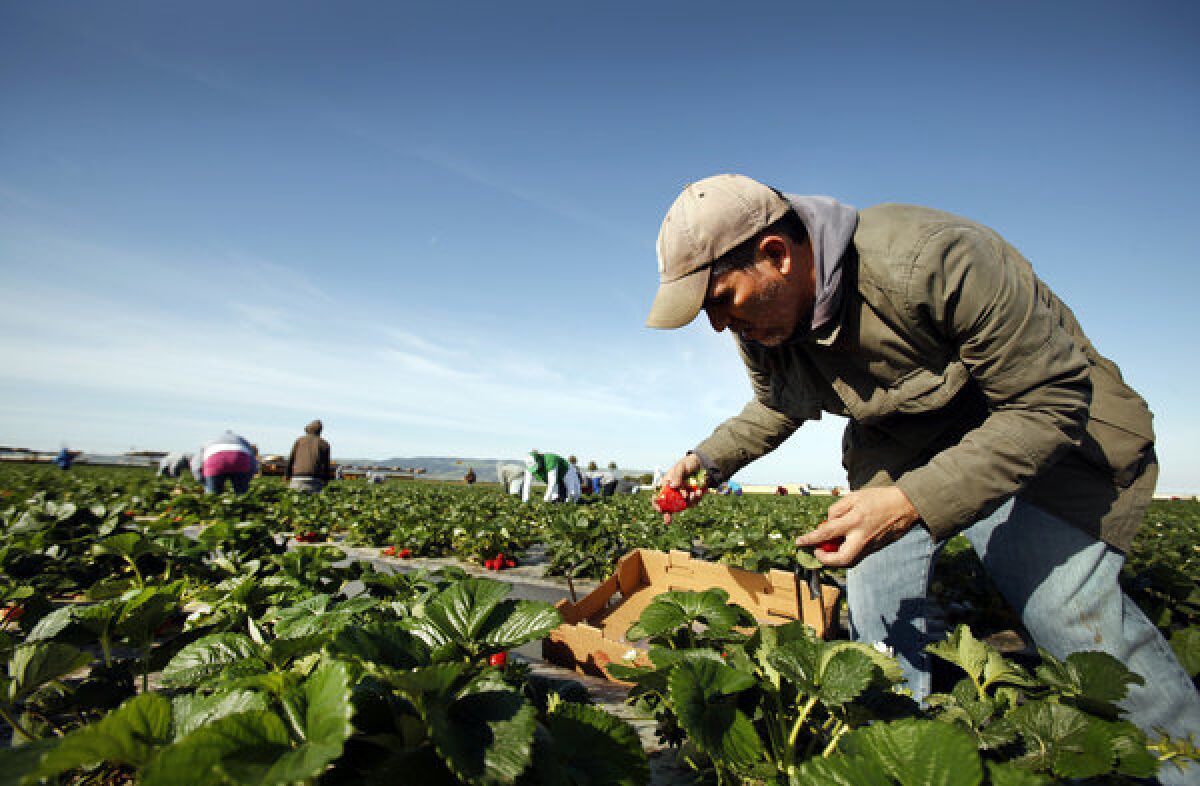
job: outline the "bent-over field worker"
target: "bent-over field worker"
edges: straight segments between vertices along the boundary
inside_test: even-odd
[[[533,449],[524,459],[525,473],[521,494],[522,502],[528,501],[534,479],[547,484],[544,501],[549,502],[578,501],[581,495],[581,483],[579,473],[567,460],[554,453],[543,453]]]
[[[258,469],[257,453],[254,447],[243,437],[227,429],[223,433],[206,443],[192,459],[193,472],[198,471],[197,479],[204,483],[206,494],[222,494],[227,479],[236,494],[242,494],[247,492],[251,480]]]
[[[788,196],[742,175],[718,175],[687,186],[666,214],[657,243],[660,285],[646,325],[678,329],[704,311],[715,331],[732,330],[752,383],[753,399],[668,471],[664,480],[676,486],[704,465],[712,486],[778,446],[805,422],[826,412],[848,417],[842,457],[852,491],[831,506],[828,521],[797,541],[804,547],[843,537],[840,548],[817,556],[829,566],[849,566],[848,597],[853,635],[893,646],[918,698],[929,693],[927,593],[934,556],[947,537],[963,532],[1038,644],[1060,658],[1076,650],[1108,651],[1146,679],[1124,702],[1132,721],[1153,736],[1157,726],[1176,736],[1200,733],[1200,698],[1160,633],[1118,587],[1119,570],[1151,497],[1157,475],[1151,415],[1143,399],[1125,383],[1117,367],[1094,348],[1071,312],[1034,273],[1029,263],[996,232],[967,219],[923,207],[889,204],[858,211],[827,197]],[[1183,783],[1182,773],[1171,765],[1163,782]]]

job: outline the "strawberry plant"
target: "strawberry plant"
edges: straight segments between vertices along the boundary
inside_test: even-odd
[[[634,683],[629,699],[657,717],[660,738],[679,749],[684,760],[722,782],[763,782],[877,784],[941,783],[966,784],[1046,783],[1055,778],[1149,778],[1166,758],[1193,758],[1194,742],[1169,740],[1150,745],[1143,733],[1121,718],[1118,702],[1139,678],[1109,656],[1093,652],[1075,653],[1062,662],[1044,653],[1034,674],[1012,663],[960,626],[948,640],[930,646],[930,652],[962,668],[968,675],[948,694],[933,694],[924,709],[902,693],[899,665],[885,654],[860,643],[820,640],[802,623],[760,628],[747,635],[734,628],[746,624],[745,611],[729,603],[723,592],[667,592],[649,604],[627,634],[629,640],[648,639],[650,668],[610,663],[609,674]]]

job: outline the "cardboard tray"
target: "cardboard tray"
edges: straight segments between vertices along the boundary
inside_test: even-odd
[[[566,599],[556,605],[565,621],[543,641],[543,657],[547,661],[566,668],[611,679],[604,667],[610,662],[631,662],[625,657],[633,649],[639,654],[631,661],[641,666],[649,663],[643,647],[625,640],[624,633],[658,594],[672,590],[705,590],[719,586],[729,593],[729,601],[746,608],[760,624],[781,624],[801,619],[824,638],[833,626],[841,590],[836,586],[822,585],[821,601],[811,597],[806,585],[798,582],[794,573],[776,570],[760,574],[696,559],[686,552],[637,549],[621,558],[613,575],[592,592],[574,604]]]

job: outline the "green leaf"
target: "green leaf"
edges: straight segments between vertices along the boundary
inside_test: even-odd
[[[960,667],[977,683],[984,683],[984,671],[989,659],[989,651],[993,651],[988,645],[976,639],[966,625],[959,625],[947,639],[928,645],[925,650]]]
[[[93,553],[97,555],[113,555],[135,559],[146,554],[157,553],[162,550],[159,546],[139,533],[133,532],[127,532],[105,538],[93,545]]]
[[[1188,628],[1176,631],[1171,635],[1170,646],[1189,675],[1194,678],[1200,675],[1200,627],[1193,626]]]
[[[1122,774],[1140,778],[1149,778],[1157,772],[1159,767],[1159,760],[1147,747],[1146,734],[1129,722],[1121,721],[1110,725],[1113,750],[1117,760],[1116,771]]]
[[[839,640],[827,642],[823,648],[823,652],[829,657],[843,650],[851,649],[861,653],[872,661],[889,685],[895,685],[904,682],[904,673],[897,659],[884,653],[865,643]]]
[[[91,656],[70,645],[51,641],[28,643],[15,648],[8,664],[8,673],[11,678],[8,688],[8,704],[18,704],[44,684],[60,678],[92,662]]]
[[[582,786],[642,786],[648,782],[649,774],[647,758],[637,733],[629,724],[596,707],[563,701],[545,718],[549,736],[535,753],[535,764],[539,770],[553,772],[557,783]]]
[[[673,668],[668,679],[670,699],[681,724],[697,747],[718,762],[736,769],[748,769],[764,756],[763,744],[749,719],[737,706],[737,694],[754,686],[756,682],[753,676],[720,664],[702,660],[682,661]]]
[[[800,764],[796,771],[789,779],[790,786],[894,786],[894,782],[887,775],[879,763],[868,757],[836,754],[827,758],[814,757]]]
[[[1030,771],[1010,762],[993,762],[990,761],[986,763],[990,786],[1050,786],[1053,782],[1050,778]]]
[[[532,641],[544,638],[562,623],[561,613],[552,605],[546,602],[523,600],[506,600],[498,604],[488,619],[481,639],[487,647],[498,651],[511,649]]]
[[[532,757],[532,747],[536,710],[522,696],[501,683],[496,683],[483,687],[469,688],[449,706],[440,706],[427,717],[436,749],[454,772],[469,782],[493,781],[512,782],[529,767]]]
[[[511,589],[511,585],[484,579],[468,579],[452,585],[440,593],[424,607],[424,615],[451,638],[461,641],[475,640],[480,637],[488,618],[497,605],[507,596]]]
[[[470,783],[495,782],[510,783],[528,768],[531,761],[536,712],[533,706],[503,682],[471,675],[465,663],[447,663],[386,676],[403,696],[411,701],[418,712],[439,755],[457,776]]]
[[[775,649],[768,658],[769,664],[783,677],[795,685],[805,694],[814,694],[818,691],[821,645],[813,636],[791,641]]]
[[[185,694],[172,698],[173,738],[177,741],[201,727],[227,716],[243,712],[267,710],[267,701],[261,694],[246,690],[234,690],[207,696],[196,694]]]
[[[728,604],[728,593],[719,587],[700,592],[688,591],[667,591],[657,596],[643,611],[638,621],[631,626],[626,635],[627,640],[634,641],[646,638],[668,635],[696,623],[704,624],[711,633],[722,633],[739,624],[751,624],[753,620],[745,609],[735,604]]]
[[[854,700],[870,685],[876,672],[873,661],[862,652],[852,649],[844,649],[837,652],[824,664],[819,679],[819,689],[818,694],[821,702],[828,706],[841,706]]]
[[[1120,661],[1106,653],[1090,651],[1072,653],[1062,662],[1044,650],[1039,650],[1043,660],[1036,670],[1037,676],[1047,685],[1070,697],[1076,698],[1081,708],[1088,712],[1112,719],[1118,718],[1120,711],[1116,704],[1127,695],[1129,684],[1144,684],[1144,679],[1126,668]]]
[[[26,642],[32,642],[48,640],[56,638],[70,626],[74,619],[75,606],[65,606],[51,612],[39,620],[26,638]]]
[[[374,664],[396,669],[409,669],[430,664],[430,653],[427,645],[397,622],[373,622],[363,626],[352,626],[342,629],[328,646],[328,651],[342,658],[354,658],[366,664]]]
[[[685,661],[704,660],[723,665],[726,661],[714,650],[707,648],[691,648],[671,649],[666,647],[652,646],[649,652],[650,659],[655,668],[664,671],[681,662]],[[610,668],[617,664],[609,664]]]
[[[20,745],[0,748],[0,786],[17,786],[24,783],[26,777],[37,770],[44,754],[56,747],[59,743],[60,738],[51,737],[44,739],[40,739]]]
[[[1010,712],[1006,718],[1023,738],[1028,751],[1023,760],[1040,770],[1050,770],[1060,777],[1087,778],[1110,772],[1114,760],[1113,735],[1108,732],[1104,721],[1091,717],[1073,707],[1048,701],[1032,701]]]
[[[160,753],[141,773],[141,786],[207,786],[211,784],[231,782],[248,786],[269,786],[264,777],[271,764],[290,750],[291,740],[283,721],[270,711],[249,711],[222,717],[196,730]]]
[[[482,579],[465,579],[449,586],[426,604],[414,617],[403,624],[430,647],[434,660],[454,658],[462,654],[472,657],[491,651],[508,649],[545,636],[561,622],[561,616],[551,605],[542,602],[503,600],[512,588],[508,584]]]
[[[118,615],[115,621],[114,631],[118,637],[126,639],[138,646],[144,646],[153,640],[155,631],[166,619],[179,610],[179,585],[171,585],[164,587],[149,587],[127,593],[123,596]]]
[[[108,762],[140,768],[154,755],[156,748],[166,745],[170,741],[171,721],[171,703],[165,698],[155,693],[145,693],[128,700],[117,709],[99,721],[73,732],[62,739],[59,745],[44,756],[37,771],[40,777],[51,777],[70,770],[103,762]]]
[[[333,661],[326,661],[316,668],[304,683],[303,692],[305,703],[305,724],[306,738],[309,743],[337,749],[339,753],[344,742],[352,732],[351,720],[353,712],[350,681],[345,664]]]
[[[890,777],[903,786],[976,786],[982,782],[983,774],[981,761],[972,739],[966,732],[952,725],[930,720],[906,719],[898,721],[877,724],[859,729],[846,735],[839,746],[846,753],[874,760]]]
[[[193,687],[221,672],[228,666],[258,654],[259,649],[246,635],[235,633],[219,633],[206,636],[184,647],[165,667],[162,674],[163,684],[169,687]]]

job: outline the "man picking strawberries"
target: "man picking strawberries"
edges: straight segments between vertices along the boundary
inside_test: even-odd
[[[839,544],[816,554],[826,565],[847,567],[851,627],[857,639],[893,646],[918,698],[928,694],[928,586],[935,555],[949,536],[962,532],[1038,644],[1059,658],[1084,649],[1104,649],[1146,679],[1124,701],[1131,720],[1153,737],[1159,727],[1178,737],[1200,733],[1200,698],[1163,638],[1117,584],[1118,574],[1153,492],[1157,471],[1150,411],[1112,362],[1097,352],[1066,305],[1035,275],[1029,263],[996,232],[965,218],[921,207],[887,204],[860,211],[826,197],[790,196],[741,175],[717,175],[685,187],[662,222],[657,248],[660,285],[646,325],[657,328],[682,328],[703,310],[715,331],[732,330],[755,393],[749,403],[673,466],[664,481],[675,487],[704,467],[713,486],[781,444],[802,424],[827,412],[848,418],[842,457],[852,491],[831,506],[828,521],[798,540],[798,545]],[[1169,764],[1163,783],[1184,783],[1186,775]]]

